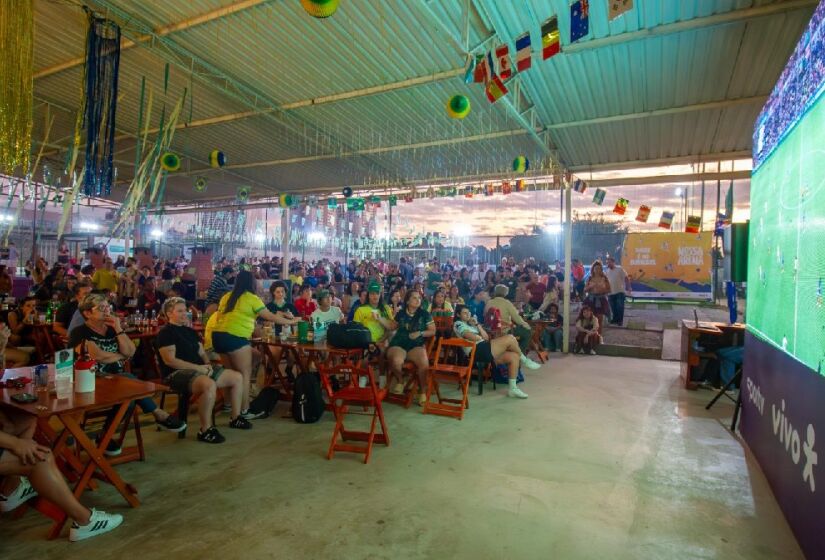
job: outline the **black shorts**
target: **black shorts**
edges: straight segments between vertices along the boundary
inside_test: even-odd
[[[476,344],[476,350],[474,360],[474,367],[478,364],[491,364],[494,360],[491,349],[490,341],[481,341]]]
[[[246,338],[241,337],[224,332],[217,331],[212,333],[212,345],[214,350],[219,353],[230,353],[250,345],[250,340]]]

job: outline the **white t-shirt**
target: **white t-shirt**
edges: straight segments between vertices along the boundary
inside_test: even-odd
[[[620,265],[617,265],[612,269],[606,265],[603,270],[609,282],[610,286],[610,294],[614,294],[625,293],[625,290],[627,274]]]
[[[343,313],[339,307],[331,306],[330,309],[325,312],[318,308],[311,314],[310,319],[313,324],[318,321],[326,326],[332,323],[339,323],[343,318]]]

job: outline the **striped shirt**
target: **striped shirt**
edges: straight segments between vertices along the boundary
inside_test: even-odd
[[[225,278],[221,275],[216,275],[213,279],[209,287],[207,294],[207,303],[218,303],[224,294],[230,291],[229,286]]]

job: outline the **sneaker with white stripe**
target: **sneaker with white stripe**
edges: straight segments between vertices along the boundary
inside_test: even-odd
[[[94,537],[111,531],[118,527],[123,521],[123,517],[119,514],[110,514],[92,509],[89,524],[80,527],[76,522],[72,524],[69,535],[69,541],[75,542]]]
[[[21,476],[20,482],[13,492],[8,496],[0,495],[0,512],[9,512],[14,510],[22,504],[38,495],[36,491],[31,485],[27,478]]]

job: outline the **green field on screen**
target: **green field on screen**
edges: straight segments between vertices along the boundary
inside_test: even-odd
[[[813,369],[822,373],[822,363],[825,358],[825,296],[823,284],[825,275],[825,95],[808,111],[759,169],[753,174],[751,188],[751,214],[749,247],[747,319],[748,327],[756,334],[768,339]]]

